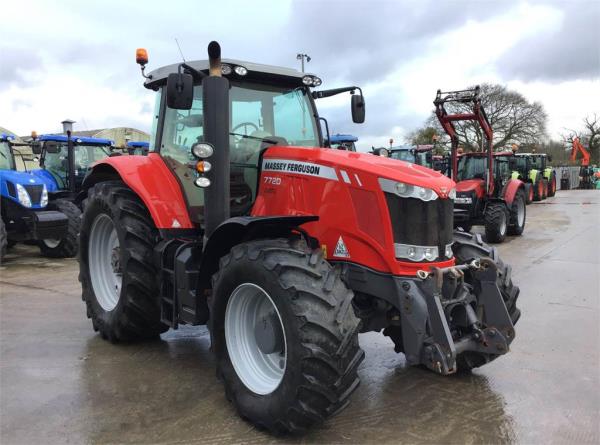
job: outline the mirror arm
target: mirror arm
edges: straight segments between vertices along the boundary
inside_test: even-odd
[[[345,87],[327,90],[315,91],[311,92],[311,94],[314,99],[325,98],[333,96],[342,93],[349,92],[353,95],[356,89],[360,92],[361,97],[363,96],[362,89],[356,86],[349,87]]]
[[[181,73],[181,68],[185,69],[185,72],[192,75],[194,81],[200,81],[204,78],[208,76],[207,75],[201,71],[199,71],[184,62],[180,64],[178,68],[178,72]]]

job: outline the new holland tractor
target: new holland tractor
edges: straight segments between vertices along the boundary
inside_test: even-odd
[[[141,65],[146,87],[158,94],[153,149],[147,156],[125,156],[105,159],[95,164],[82,185],[88,191],[81,225],[79,262],[83,296],[93,328],[104,338],[113,342],[147,339],[184,324],[208,325],[217,368],[227,396],[245,420],[275,433],[299,433],[343,410],[359,383],[357,370],[364,356],[357,337],[360,332],[376,331],[388,335],[410,365],[422,365],[442,376],[478,367],[508,352],[520,313],[515,304],[520,290],[512,282],[510,268],[478,236],[452,230],[454,181],[432,170],[366,154],[325,148],[315,101],[350,91],[353,122],[364,122],[365,102],[358,86],[318,91],[319,77],[285,68],[221,58],[220,45],[212,41],[208,47],[209,59],[166,66],[145,75],[147,52],[138,49],[136,60]]]
[[[329,143],[330,148],[350,151],[355,152],[357,151],[355,143],[358,141],[358,137],[348,134],[341,134],[337,134],[331,135]]]
[[[40,243],[44,240],[62,240],[69,239],[68,226],[68,217],[64,213],[52,210],[48,204],[48,192],[46,184],[37,177],[29,172],[16,171],[15,150],[11,136],[3,134],[0,137],[0,193],[1,201],[0,210],[1,214],[0,225],[0,262],[4,257],[8,248],[17,243],[30,241],[36,243]],[[42,254],[61,257],[74,256],[75,251],[48,249],[41,248]]]
[[[524,232],[526,217],[526,193],[523,181],[512,178],[508,159],[513,153],[493,153],[493,131],[481,103],[479,86],[473,89],[447,92],[438,91],[434,101],[436,116],[451,140],[451,176],[456,183],[455,216],[455,225],[469,231],[473,225],[484,225],[486,240],[492,243],[504,242],[506,235],[520,235]],[[458,138],[454,124],[458,121],[475,121],[480,126],[485,151],[458,154]],[[448,113],[444,105],[452,103],[461,104],[464,108],[469,107],[469,112]]]
[[[128,141],[126,147],[128,155],[147,155],[149,150],[149,142],[143,141]]]

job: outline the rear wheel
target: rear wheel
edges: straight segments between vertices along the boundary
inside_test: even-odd
[[[525,189],[526,204],[530,204],[533,201],[534,197],[534,192],[533,187],[531,183],[524,183]]]
[[[491,243],[498,243],[503,242],[506,236],[508,227],[508,221],[509,217],[505,203],[497,202],[489,202],[486,208],[484,216],[484,221],[486,240]]]
[[[465,264],[470,262],[474,259],[483,257],[492,259],[496,265],[498,271],[498,275],[496,283],[500,291],[513,325],[516,325],[521,315],[520,311],[517,307],[517,302],[520,291],[519,287],[513,284],[511,275],[512,267],[504,263],[500,257],[496,248],[483,242],[474,235],[455,231],[454,234],[454,242],[452,248],[457,264]],[[483,365],[499,356],[469,352],[465,352],[457,356],[457,366],[459,371],[466,371]],[[472,284],[471,272],[467,269],[465,272],[465,282]]]
[[[40,248],[42,255],[54,258],[60,258],[73,257],[77,254],[78,246],[78,241],[77,239],[81,222],[81,212],[75,204],[69,201],[59,199],[49,204],[48,208],[63,213],[68,219],[67,234],[61,239],[44,239],[37,242]]]
[[[554,170],[551,174],[549,182],[548,191],[548,197],[552,197],[555,196],[557,187],[556,176]]]
[[[153,248],[158,239],[158,232],[145,206],[136,194],[120,181],[100,182],[89,190],[81,225],[79,261],[83,296],[87,309],[87,316],[92,319],[94,330],[99,331],[102,337],[112,341],[154,338],[169,328],[160,322],[158,271],[153,262]]]
[[[276,433],[301,432],[333,415],[347,406],[351,394],[359,384],[357,369],[365,354],[358,345],[359,320],[354,315],[351,303],[353,294],[342,282],[338,271],[325,260],[320,249],[310,250],[304,241],[283,239],[251,241],[234,247],[229,254],[221,259],[219,270],[213,278],[213,295],[211,303],[211,331],[213,346],[217,359],[217,373],[223,379],[227,396],[242,417],[256,425]]]
[[[544,189],[542,180],[540,179],[538,174],[536,178],[536,180],[533,184],[534,194],[534,201],[541,201],[543,198],[543,189]]]
[[[543,191],[542,200],[545,200],[548,196],[548,180],[544,178],[544,179],[541,180],[543,187]]]
[[[526,219],[526,207],[525,190],[518,190],[513,200],[510,210],[510,216],[509,221],[508,234],[513,235],[521,235],[524,231]]]

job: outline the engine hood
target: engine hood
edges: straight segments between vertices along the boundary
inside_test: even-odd
[[[432,189],[440,196],[446,196],[455,185],[454,181],[440,173],[431,169],[403,161],[378,156],[371,154],[324,148],[287,147],[272,146],[268,148],[263,157],[263,168],[266,160],[291,160],[312,163],[332,168],[339,179],[349,183],[349,172],[363,172],[378,178],[383,178]],[[281,168],[290,170],[288,166],[281,162]]]
[[[479,192],[479,191],[483,192],[485,183],[483,179],[470,179],[468,180],[464,180],[456,183],[456,189],[457,193],[462,192],[467,192],[474,191]]]
[[[10,170],[0,170],[0,180],[5,181],[9,181],[15,184],[28,185],[43,185],[45,182],[33,174],[29,172],[16,171]]]

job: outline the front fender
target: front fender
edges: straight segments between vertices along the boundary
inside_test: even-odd
[[[96,183],[103,181],[120,179],[138,195],[147,208],[157,228],[162,229],[191,229],[195,227],[190,219],[186,202],[177,179],[158,154],[152,152],[147,156],[130,156],[108,157],[94,164],[91,171],[86,176],[83,182],[83,189],[86,190]]]

